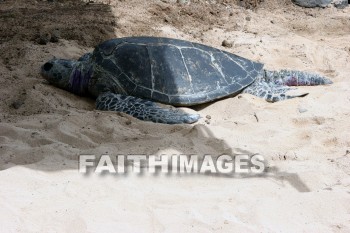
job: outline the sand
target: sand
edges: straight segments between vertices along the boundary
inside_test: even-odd
[[[342,10],[331,7],[323,9],[302,9],[287,1],[264,1],[255,9],[242,8],[229,1],[193,1],[189,4],[177,4],[172,1],[105,1],[105,6],[98,3],[85,4],[79,1],[17,1],[0,1],[0,188],[0,232],[350,232],[350,226],[350,47],[350,7]],[[39,74],[39,67],[51,57],[76,58],[93,49],[94,45],[109,38],[139,35],[172,37],[207,44],[266,64],[269,69],[285,68],[312,71],[328,76],[335,83],[329,86],[303,87],[298,89],[310,93],[308,96],[272,104],[248,94],[222,100],[196,109],[203,117],[198,124],[190,125],[165,125],[139,121],[126,115],[94,110],[94,100],[77,96],[49,85]],[[82,154],[109,155],[126,154],[169,155],[179,154],[216,155],[262,154],[268,163],[264,175],[248,175],[218,176],[214,174],[172,175],[131,174],[127,175],[98,174],[83,175],[78,172],[78,156]],[[52,36],[55,29],[60,33],[60,42],[41,45],[39,39]],[[231,48],[220,46],[225,39],[234,43]],[[211,118],[209,124],[205,121],[208,114]]]

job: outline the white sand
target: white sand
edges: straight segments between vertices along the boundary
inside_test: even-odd
[[[243,20],[221,27],[215,24],[210,30],[204,30],[200,38],[164,22],[148,25],[159,31],[158,36],[166,36],[197,41],[219,48],[223,39],[234,40],[234,47],[225,49],[245,57],[263,62],[270,69],[286,68],[313,71],[326,75],[334,81],[334,85],[299,88],[311,94],[306,97],[271,104],[250,95],[244,95],[219,101],[199,111],[202,116],[211,115],[211,121],[209,125],[202,119],[197,125],[163,125],[140,121],[124,115],[93,111],[94,102],[41,83],[39,73],[32,82],[37,89],[27,91],[28,99],[24,107],[29,113],[25,115],[16,115],[13,109],[4,108],[10,119],[3,119],[0,123],[0,232],[219,232],[350,232],[350,153],[350,117],[350,8],[341,11],[333,8],[319,9],[304,9],[288,5],[286,10],[264,4],[256,12],[234,7],[234,12]],[[128,176],[108,175],[103,176],[78,174],[78,154],[90,154],[101,155],[106,153],[113,155],[122,154],[169,154],[178,153],[204,155],[259,153],[265,157],[269,164],[269,171],[265,176],[237,177],[218,177],[213,175],[159,176],[132,174]],[[59,44],[48,44],[49,54],[42,53],[42,46],[27,44],[33,51],[34,60],[39,64],[52,56],[76,58],[90,49],[71,41],[62,40]],[[129,9],[117,4],[113,8],[122,25],[133,24],[128,15]],[[36,114],[30,112],[42,107],[51,111]],[[4,93],[15,92],[15,87],[9,86]],[[138,11],[143,12],[144,4],[139,4]],[[247,16],[251,16],[250,22],[243,19]]]

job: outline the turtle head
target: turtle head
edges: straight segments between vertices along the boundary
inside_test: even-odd
[[[72,60],[60,59],[52,59],[44,64],[41,68],[41,75],[51,84],[57,87],[67,90],[69,89],[71,75],[77,62]]]

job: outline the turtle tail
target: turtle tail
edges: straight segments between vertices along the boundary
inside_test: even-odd
[[[131,96],[122,95],[108,92],[102,94],[97,98],[96,103],[96,110],[111,111],[122,112],[130,115],[141,120],[147,121],[151,121],[156,123],[173,124],[180,124],[185,123],[190,124],[198,121],[200,117],[198,114],[189,114],[177,109],[162,107],[155,102]]]

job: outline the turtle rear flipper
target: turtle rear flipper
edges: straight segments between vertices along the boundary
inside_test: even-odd
[[[162,107],[155,102],[131,96],[122,95],[109,92],[101,94],[96,101],[96,110],[123,112],[141,120],[150,121],[158,123],[173,124],[179,124],[186,123],[190,124],[198,121],[200,117],[198,114],[189,114],[182,111],[178,109],[173,109]]]
[[[255,82],[242,91],[242,93],[248,93],[262,98],[269,102],[276,102],[282,100],[289,99],[297,97],[303,97],[309,94],[308,93],[299,91],[293,91],[297,89],[289,86],[308,86],[323,85],[332,84],[331,80],[318,74],[300,71],[287,70],[273,71],[263,70],[259,75]]]
[[[296,88],[292,88],[284,85],[280,85],[272,83],[273,82],[267,82],[262,80],[258,80],[245,89],[244,89],[242,93],[246,93],[254,95],[264,99],[269,102],[275,102],[279,101],[293,98],[298,97],[303,97],[309,94],[307,93],[298,91],[296,92]]]
[[[295,86],[307,86],[326,85],[334,83],[329,79],[323,76],[316,73],[305,72],[305,71],[288,70],[272,71],[264,70],[263,77],[264,81],[273,83],[278,85]]]

